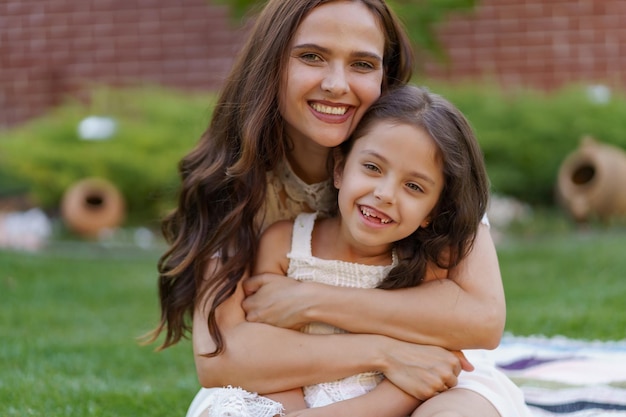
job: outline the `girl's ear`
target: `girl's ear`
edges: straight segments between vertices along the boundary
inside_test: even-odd
[[[433,218],[436,218],[436,214],[435,210],[437,209],[433,209],[422,222],[420,225],[421,228],[426,228],[430,225],[431,225]]]
[[[335,188],[339,189],[341,187],[343,170],[344,168],[344,157],[341,151],[337,147],[333,151],[334,166],[333,173],[334,184]]]

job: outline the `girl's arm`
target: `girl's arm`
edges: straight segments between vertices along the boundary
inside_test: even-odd
[[[306,408],[306,404],[304,400],[304,396],[302,388],[297,388],[291,390],[275,393],[264,395],[267,397],[282,404],[285,413],[288,413],[301,410]]]
[[[476,348],[495,348],[499,343],[505,324],[505,300],[496,251],[487,226],[481,224],[472,250],[462,262],[445,276],[432,270],[425,283],[417,287],[394,290],[340,288],[313,283],[301,283],[276,275],[259,275],[248,280],[243,284],[248,297],[243,304],[247,320],[289,328],[299,327],[308,322],[319,321],[333,325],[354,333],[375,333],[410,342],[441,346],[452,350]]]
[[[462,366],[467,369],[472,366],[446,349],[432,346],[420,346],[383,336],[362,334],[310,335],[261,323],[247,322],[241,304],[245,296],[240,283],[234,294],[217,308],[216,318],[225,342],[225,351],[219,355],[211,357],[205,355],[214,351],[215,346],[207,327],[207,310],[202,299],[197,305],[193,320],[193,347],[198,377],[202,386],[209,387],[232,385],[263,394],[283,391],[311,384],[337,379],[367,371],[378,370],[399,387],[417,398],[429,397],[444,384],[454,386]],[[259,258],[276,258],[276,253],[286,253],[283,248],[265,244]],[[218,265],[217,260],[207,268],[207,274],[213,274]]]
[[[304,409],[292,413],[288,413],[285,417],[396,417],[405,417],[411,414],[422,402],[407,394],[385,379],[378,386],[368,393],[355,398],[334,403],[323,407]]]

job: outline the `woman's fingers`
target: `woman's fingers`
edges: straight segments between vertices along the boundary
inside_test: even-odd
[[[456,385],[458,381],[458,376],[462,369],[461,357],[440,347],[418,345],[397,341],[394,348],[388,351],[386,359],[387,367],[383,372],[390,381],[409,394],[420,400],[426,400]]]
[[[273,274],[263,274],[245,280],[243,284],[246,297],[242,303],[242,307],[246,314],[246,320],[253,322],[259,322],[283,328],[297,329],[303,325],[299,314],[304,304],[298,290],[301,283],[293,279]]]

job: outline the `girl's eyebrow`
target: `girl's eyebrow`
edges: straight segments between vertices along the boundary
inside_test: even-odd
[[[322,53],[326,54],[330,54],[331,50],[316,44],[308,43],[296,45],[291,49],[296,50],[316,50]],[[350,54],[356,58],[365,59],[370,59],[379,62],[383,61],[382,57],[375,53],[366,51],[355,51]]]
[[[429,176],[423,173],[416,171],[411,171],[407,174],[412,177],[419,178],[433,185],[437,183]],[[386,164],[390,164],[389,160],[382,155],[375,151],[366,149],[359,153],[374,157],[380,160]]]

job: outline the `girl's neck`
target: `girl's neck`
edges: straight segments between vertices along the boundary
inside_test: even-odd
[[[313,255],[319,258],[331,260],[336,260],[367,265],[373,265],[386,266],[392,263],[393,244],[389,244],[374,246],[361,245],[357,242],[352,242],[345,236],[345,232],[342,228],[342,224],[341,219],[337,217],[332,218],[322,219],[317,219],[313,232],[312,246]]]

